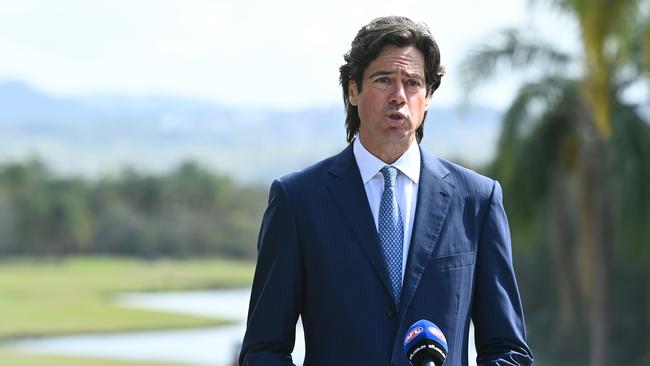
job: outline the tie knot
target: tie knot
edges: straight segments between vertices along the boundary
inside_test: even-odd
[[[395,187],[396,183],[397,174],[397,170],[394,166],[386,165],[380,171],[382,174],[384,178],[385,187],[389,187],[391,188]]]

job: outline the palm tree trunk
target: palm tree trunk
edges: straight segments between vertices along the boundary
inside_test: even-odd
[[[572,352],[572,333],[575,321],[575,303],[572,279],[572,272],[574,255],[571,245],[571,239],[568,215],[568,198],[565,192],[565,178],[563,170],[558,166],[552,169],[549,185],[550,189],[551,206],[550,210],[551,218],[551,252],[554,263],[554,271],[556,283],[558,324],[554,338],[555,347],[561,353]]]
[[[605,141],[601,139],[592,123],[585,123],[581,144],[580,159],[580,183],[581,187],[580,208],[580,230],[582,286],[585,292],[589,327],[589,365],[594,366],[605,366],[607,362],[607,352],[606,338],[609,327],[607,308],[608,278],[608,245],[610,241],[609,196],[609,189],[607,169],[608,163],[607,147]]]

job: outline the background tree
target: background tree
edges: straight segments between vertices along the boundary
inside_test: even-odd
[[[556,345],[566,344],[574,324],[575,305],[578,301],[584,305],[589,333],[589,357],[591,365],[604,365],[607,361],[606,350],[612,348],[606,337],[610,335],[608,309],[611,257],[615,242],[622,247],[631,245],[614,239],[613,232],[622,232],[615,223],[629,227],[635,220],[614,219],[612,209],[621,202],[635,202],[635,213],[644,218],[650,202],[647,189],[624,190],[620,187],[640,186],[639,181],[622,179],[617,173],[626,169],[646,175],[643,160],[650,158],[646,140],[648,125],[640,119],[637,108],[621,102],[623,93],[644,71],[647,61],[639,62],[639,56],[647,39],[634,36],[646,31],[648,26],[647,1],[550,1],[574,17],[579,25],[583,47],[582,56],[574,58],[583,72],[574,78],[565,71],[571,58],[538,39],[527,39],[519,32],[510,30],[501,33],[498,43],[485,45],[470,56],[464,64],[467,90],[471,90],[479,83],[493,77],[502,66],[518,69],[532,69],[538,80],[526,82],[506,115],[495,169],[497,174],[506,180],[505,184],[521,194],[514,194],[514,211],[524,213],[520,217],[530,227],[532,207],[544,204],[549,208],[547,224],[552,235],[547,239],[551,243],[559,325],[556,329]],[[571,232],[573,206],[577,208],[577,232]],[[573,297],[571,288],[576,281],[583,297],[577,300]],[[636,143],[637,149],[626,148],[631,143]],[[635,173],[626,179],[640,178]],[[636,233],[646,235],[637,228]]]
[[[0,228],[3,234],[0,240],[0,253],[7,255],[41,255],[104,254],[137,256],[149,258],[166,257],[194,257],[208,255],[251,259],[255,257],[257,232],[266,201],[266,190],[256,186],[241,185],[211,172],[192,162],[185,162],[165,175],[144,174],[127,168],[118,177],[109,177],[92,181],[73,177],[63,178],[55,176],[37,159],[23,163],[17,163],[0,166]]]

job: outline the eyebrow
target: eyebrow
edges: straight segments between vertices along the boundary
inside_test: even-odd
[[[395,71],[379,70],[370,75],[369,74],[369,78],[373,78],[379,76],[386,76],[391,75],[396,73]],[[424,77],[416,73],[414,73],[404,72],[405,75],[410,78],[416,78],[414,79],[424,80]]]

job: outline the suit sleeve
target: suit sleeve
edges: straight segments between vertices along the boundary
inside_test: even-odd
[[[277,179],[271,186],[268,207],[264,215],[258,241],[258,258],[253,282],[249,307],[247,326],[240,355],[240,365],[245,366],[258,366],[293,365],[291,354],[294,347],[296,323],[301,309],[303,270],[295,219],[285,185]]]
[[[484,221],[480,241],[478,245],[476,283],[472,310],[472,316],[475,327],[475,341],[477,352],[477,366],[531,365],[533,360],[533,356],[526,342],[526,338],[523,311],[513,267],[509,227],[502,202],[502,192],[499,183],[495,181]]]

